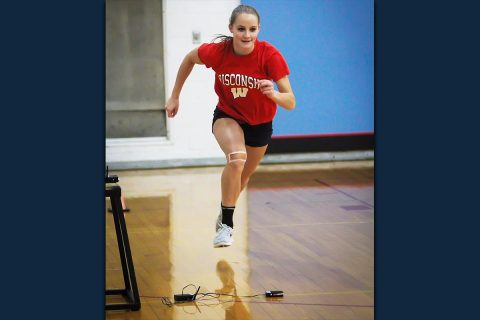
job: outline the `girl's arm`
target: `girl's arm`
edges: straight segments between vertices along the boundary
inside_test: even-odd
[[[288,110],[293,110],[295,107],[295,97],[289,81],[288,76],[286,76],[276,81],[279,92],[274,90],[273,82],[269,80],[261,80],[260,87],[261,92],[274,101],[275,103]]]
[[[195,48],[190,52],[186,55],[181,64],[177,73],[175,84],[170,97],[167,101],[165,107],[166,112],[168,117],[173,118],[177,114],[179,106],[179,99],[180,93],[184,84],[186,80],[190,74],[195,64],[203,64],[198,55],[198,48]]]

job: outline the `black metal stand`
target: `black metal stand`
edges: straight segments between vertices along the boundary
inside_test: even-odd
[[[121,202],[121,187],[115,184],[106,184],[105,192],[105,196],[110,198],[113,216],[118,244],[125,286],[125,289],[106,289],[106,295],[121,295],[128,301],[126,303],[105,304],[105,310],[116,310],[129,309],[135,311],[139,310],[141,306],[139,294],[134,269],[128,237],[126,225]]]

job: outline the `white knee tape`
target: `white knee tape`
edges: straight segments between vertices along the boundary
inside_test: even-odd
[[[229,163],[235,161],[239,161],[246,162],[246,159],[238,158],[240,159],[231,159],[231,156],[235,154],[246,154],[244,155],[248,154],[244,151],[234,151],[236,152],[232,152],[227,155],[227,158]]]

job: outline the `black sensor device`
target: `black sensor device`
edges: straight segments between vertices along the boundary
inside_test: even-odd
[[[267,297],[283,297],[283,291],[265,291],[266,298]]]
[[[117,175],[115,175],[109,176],[108,171],[108,165],[106,169],[105,179],[105,183],[117,183],[119,180]]]
[[[113,176],[109,176],[105,177],[105,183],[117,183],[119,181],[118,176],[114,175]]]
[[[179,302],[194,301],[195,300],[197,295],[200,288],[200,286],[199,286],[195,294],[174,294],[174,300],[175,302]]]

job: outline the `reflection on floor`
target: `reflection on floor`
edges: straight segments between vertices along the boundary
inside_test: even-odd
[[[106,311],[106,319],[243,319],[373,319],[374,309],[373,256],[373,228],[374,208],[373,161],[261,166],[251,179],[248,189],[240,197],[234,217],[235,222],[234,245],[227,248],[213,248],[212,243],[220,198],[220,176],[222,167],[186,169],[125,171],[117,172],[130,212],[125,213],[142,305],[141,311]],[[123,287],[112,216],[106,213],[106,288]],[[197,286],[201,286],[196,303],[175,304],[171,308],[163,303],[161,297],[168,297],[173,301],[173,293],[193,293]],[[265,290],[284,290],[284,298],[265,298]]]

